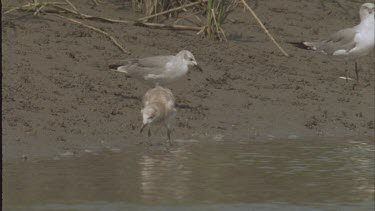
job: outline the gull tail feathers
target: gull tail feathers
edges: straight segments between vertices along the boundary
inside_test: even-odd
[[[116,71],[128,74],[128,71],[125,70],[123,65],[112,64],[114,65],[109,65],[109,68]]]
[[[303,49],[312,50],[316,50],[315,43],[313,42],[287,42],[295,46],[296,47]]]

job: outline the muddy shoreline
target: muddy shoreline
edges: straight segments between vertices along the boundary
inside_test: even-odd
[[[101,35],[53,16],[33,16],[18,11],[2,17],[2,73],[3,77],[2,96],[3,159],[7,161],[22,159],[25,155],[29,159],[50,159],[67,152],[80,154],[87,150],[119,149],[147,141],[147,136],[139,133],[141,104],[140,99],[149,87],[140,82],[127,78],[122,73],[108,71],[107,65],[114,60],[164,54],[174,54],[183,49],[191,51],[203,69],[203,73],[194,70],[182,80],[169,86],[177,98],[178,110],[176,125],[172,137],[179,140],[218,141],[244,141],[278,139],[334,138],[374,140],[374,53],[360,60],[361,69],[359,86],[338,78],[343,75],[345,68],[349,68],[350,77],[354,78],[353,63],[346,65],[343,61],[296,48],[286,42],[314,39],[344,27],[350,27],[357,24],[359,3],[347,1],[339,5],[335,2],[284,0],[266,0],[258,3],[255,10],[270,31],[291,56],[285,58],[268,39],[251,16],[241,9],[231,14],[231,18],[242,21],[235,24],[229,22],[224,26],[231,40],[221,43],[196,36],[194,32],[153,29],[134,26],[86,21],[91,24],[104,29],[116,37],[132,55],[124,55],[109,41]],[[98,7],[88,6],[93,1],[72,1],[85,13],[115,18],[132,19],[139,16],[131,11],[128,3],[113,1]],[[157,144],[163,141],[165,134],[160,131],[152,141]],[[21,5],[24,1],[4,1],[3,5]]]

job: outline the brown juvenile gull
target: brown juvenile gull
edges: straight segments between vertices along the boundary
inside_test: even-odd
[[[292,43],[301,48],[317,51],[321,52],[328,55],[337,56],[344,56],[347,60],[347,58],[354,59],[355,63],[355,70],[357,81],[359,79],[356,59],[362,56],[364,56],[370,53],[374,46],[374,34],[375,28],[374,15],[375,5],[372,3],[366,3],[361,5],[359,12],[360,16],[360,23],[352,28],[348,28],[340,30],[334,33],[327,39],[312,42]],[[346,78],[347,80],[347,70],[345,70]]]
[[[143,97],[143,101],[144,107],[141,111],[143,119],[143,124],[140,133],[142,133],[143,129],[148,125],[148,135],[150,138],[151,134],[150,128],[152,124],[160,123],[165,124],[167,130],[168,140],[170,141],[171,128],[176,115],[175,100],[171,90],[164,88],[160,86],[156,86],[156,87],[148,90]]]
[[[196,66],[200,70],[201,70],[196,61],[192,53],[186,50],[182,50],[174,56],[173,55],[165,56],[156,56],[137,59],[133,59],[127,60],[121,64],[115,64],[109,65],[109,68],[115,70],[119,72],[125,73],[129,76],[157,85],[172,82],[184,76],[188,71],[190,66]]]

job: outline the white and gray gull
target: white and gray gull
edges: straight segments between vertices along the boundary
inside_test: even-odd
[[[182,77],[187,74],[190,66],[196,66],[200,71],[202,70],[198,65],[192,53],[186,50],[182,50],[174,56],[173,55],[165,56],[157,56],[135,59],[126,60],[120,64],[115,64],[109,65],[109,68],[126,74],[131,77],[137,78],[142,81],[149,82],[156,85],[169,83],[181,78]]]
[[[374,46],[374,34],[375,28],[374,15],[375,5],[372,3],[366,3],[361,5],[359,12],[360,16],[360,23],[352,28],[348,28],[340,30],[332,34],[329,38],[318,41],[311,42],[293,43],[298,47],[316,51],[329,55],[336,56],[344,56],[344,57],[356,60],[356,59],[360,57],[369,54],[373,50]],[[358,72],[357,63],[355,60],[355,69],[357,79],[358,81]]]

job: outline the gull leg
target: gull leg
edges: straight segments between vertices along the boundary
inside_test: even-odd
[[[171,141],[171,135],[170,137],[171,133],[171,132],[169,128],[168,127],[167,132],[168,140]]]
[[[347,68],[348,64],[347,66],[347,60],[345,60],[345,79],[347,83],[348,81],[348,66]]]
[[[150,139],[151,135],[151,129],[150,128],[152,127],[148,126],[148,143],[151,147],[152,146],[151,137]]]
[[[355,62],[355,67],[356,79],[358,83],[359,81],[359,74],[358,65],[356,61]]]
[[[167,133],[169,145],[172,145],[171,136],[171,130],[169,125],[167,125]]]
[[[348,73],[347,75],[348,70],[346,68],[345,73],[345,77],[347,83],[348,81]]]

